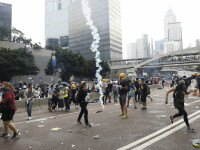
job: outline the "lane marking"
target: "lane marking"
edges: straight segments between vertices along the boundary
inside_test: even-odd
[[[166,130],[170,129],[175,126],[183,122],[185,120],[181,119],[177,121],[172,124],[165,127],[153,133],[138,140],[134,142],[122,147],[116,150],[126,150],[143,142],[155,136],[156,136],[161,133],[166,131]],[[200,114],[200,110],[188,116],[188,118],[190,118],[198,114],[199,112]]]
[[[157,138],[152,139],[149,141],[143,144],[142,145],[132,149],[133,150],[141,150],[155,143],[168,136],[179,130],[184,127],[186,127],[185,123],[183,123],[178,126],[174,128],[169,131],[162,134],[162,135],[155,137]],[[190,121],[190,123],[191,123],[196,120],[200,118],[200,115],[198,115],[196,116],[188,121]]]
[[[71,113],[70,113],[58,115],[48,117],[36,119],[27,121],[25,121],[14,123],[15,125],[20,124],[26,123],[30,123],[42,121],[49,119],[53,119],[53,118],[65,116],[70,115],[76,114],[81,112],[79,111]],[[117,106],[120,104],[113,104],[109,106],[104,107],[107,108]],[[97,107],[99,108],[93,108],[93,110],[100,109],[102,109],[102,107]]]
[[[27,121],[25,121],[14,123],[16,126],[18,124],[29,123],[41,121],[49,119],[54,119],[52,118],[60,117],[64,116],[71,115],[79,113],[79,111],[75,112],[66,114],[58,115],[48,117],[36,119]],[[116,106],[119,106],[119,103],[115,104],[113,104],[109,106],[106,106],[105,109],[108,108]],[[102,107],[98,107],[96,108],[92,108],[88,110],[90,110],[93,111],[91,110],[102,109]],[[152,95],[155,96],[157,95]]]

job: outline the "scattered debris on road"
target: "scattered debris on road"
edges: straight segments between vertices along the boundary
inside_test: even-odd
[[[50,130],[54,131],[57,131],[61,129],[62,128],[55,127],[57,128],[53,128]]]
[[[76,147],[74,146],[77,146],[72,144],[72,148]]]
[[[104,111],[98,111],[95,113],[99,113]]]
[[[99,139],[100,137],[101,136],[97,135],[92,138],[94,139]]]

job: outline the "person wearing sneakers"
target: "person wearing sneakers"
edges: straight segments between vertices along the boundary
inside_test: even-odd
[[[8,138],[11,136],[8,133],[8,129],[10,128],[14,133],[12,137],[10,138],[13,140],[19,138],[21,134],[20,135],[19,129],[18,131],[12,121],[14,116],[15,112],[17,109],[15,102],[15,97],[13,91],[14,87],[8,82],[3,82],[3,88],[2,100],[0,100],[0,103],[3,103],[5,106],[2,115],[1,119],[3,120],[4,129],[4,133],[0,136],[0,138]]]
[[[147,85],[145,84],[145,80],[143,77],[141,80],[140,91],[141,89],[141,101],[143,105],[142,109],[140,110],[146,110],[147,109],[146,104],[147,90]]]
[[[77,122],[77,123],[81,125],[82,124],[81,121],[82,116],[84,113],[85,124],[86,126],[91,127],[92,127],[89,122],[88,119],[88,112],[87,107],[88,101],[87,103],[85,99],[87,95],[87,91],[86,86],[87,86],[85,82],[84,81],[81,85],[80,90],[78,92],[77,99],[79,104],[81,108],[81,110],[78,117]]]
[[[31,83],[29,84],[28,85],[28,89],[26,89],[24,94],[25,94],[26,103],[28,118],[27,116],[27,120],[30,120],[31,118],[32,110],[32,106],[34,102],[34,97],[36,93],[39,93],[34,89],[32,87],[32,83]]]
[[[124,117],[121,118],[125,119],[128,118],[127,111],[126,100],[128,89],[128,84],[125,79],[125,75],[126,74],[122,73],[120,75],[120,86],[121,84],[119,91],[119,93],[120,97],[119,97],[121,108],[122,113],[119,115]]]
[[[135,87],[133,83],[132,84],[131,80],[128,81],[129,86],[128,91],[128,96],[127,107],[129,107],[130,98],[131,100],[132,98],[132,100],[134,104],[134,108],[137,109],[135,98]]]
[[[175,114],[174,116],[170,116],[171,123],[173,124],[173,119],[177,117],[184,116],[184,121],[187,127],[187,130],[191,132],[194,132],[194,129],[191,128],[188,121],[187,113],[184,108],[184,96],[190,94],[190,92],[188,92],[186,86],[184,85],[185,83],[183,79],[181,80],[180,80],[177,86],[167,91],[166,96],[166,104],[168,104],[168,94],[172,92],[174,92],[173,95],[174,101],[174,105],[177,110],[178,108],[179,113]]]

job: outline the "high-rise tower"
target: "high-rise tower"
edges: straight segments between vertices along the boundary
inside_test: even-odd
[[[68,33],[69,35],[68,29],[69,11],[69,7],[71,0],[45,0],[45,37],[46,45],[60,45],[63,47],[68,47]]]
[[[122,59],[122,47],[121,24],[121,17],[120,4],[119,0],[89,0],[89,5],[91,9],[92,13],[91,17],[94,23],[94,24],[98,29],[98,30],[100,37],[99,50],[101,53],[101,58],[104,60],[111,60]],[[81,0],[76,0],[70,4],[69,29],[69,49],[74,52],[80,52],[85,58],[90,59],[95,57],[95,54],[90,50],[90,46],[92,42],[92,38],[91,31],[87,25],[86,26],[86,21],[82,13]]]

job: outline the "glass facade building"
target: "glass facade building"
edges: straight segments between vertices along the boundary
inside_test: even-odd
[[[46,45],[55,45],[59,44],[63,47],[68,47],[68,33],[69,7],[71,0],[45,0],[45,37]]]
[[[120,4],[119,0],[89,0],[89,4],[92,11],[92,13],[91,17],[94,23],[94,24],[98,29],[100,37],[100,41],[98,50],[101,52],[101,56],[102,60],[113,60],[122,59],[122,47],[121,24],[121,19]],[[86,59],[90,59],[95,57],[95,53],[93,53],[90,49],[90,45],[92,44],[93,38],[91,34],[91,30],[89,28],[86,24],[86,21],[82,13],[81,0],[76,0],[70,4],[69,13],[69,49],[74,52],[80,52]]]
[[[12,26],[12,5],[11,4],[3,3],[0,2],[0,26],[4,25],[4,24],[10,28],[11,30]]]

